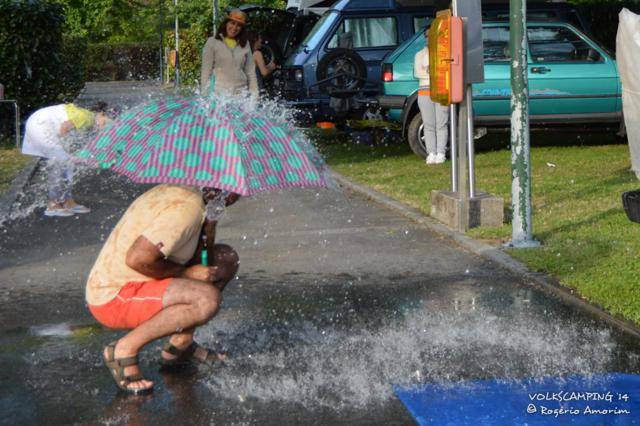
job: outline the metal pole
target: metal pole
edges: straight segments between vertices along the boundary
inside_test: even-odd
[[[467,137],[468,159],[469,187],[469,197],[474,198],[476,193],[475,182],[475,163],[474,158],[475,154],[474,143],[474,118],[472,102],[472,86],[470,83],[467,87],[466,97],[467,117]]]
[[[175,49],[176,53],[175,66],[174,68],[175,72],[175,86],[177,89],[180,83],[179,64],[179,29],[178,6],[178,0],[174,0],[175,14]]]
[[[20,149],[21,143],[20,118],[20,109],[17,100],[7,99],[3,99],[3,97],[0,97],[0,103],[9,103],[13,104],[14,111],[15,115],[14,120],[15,131],[16,141],[16,147]]]
[[[20,121],[20,109],[17,101],[16,100],[14,104],[15,110],[15,125],[16,143],[16,147],[19,148],[21,147],[21,142]]]
[[[216,25],[218,18],[219,4],[218,0],[213,0],[213,12],[212,16],[213,16],[212,20],[212,24],[213,28],[212,33],[215,37],[216,31]]]
[[[450,129],[451,145],[450,149],[451,157],[451,169],[452,192],[458,192],[457,167],[457,109],[455,104],[450,105]]]
[[[531,170],[530,153],[529,109],[528,78],[526,16],[526,0],[510,0],[510,47],[512,60],[511,65],[511,107],[512,187],[512,207],[513,211],[512,228],[512,241],[507,245],[518,248],[534,247],[539,245],[532,237]]]
[[[158,13],[158,30],[160,38],[160,58],[159,62],[160,66],[160,84],[163,84],[165,79],[164,72],[164,60],[165,56],[164,47],[164,36],[163,32],[164,20],[164,0],[159,0],[158,3],[159,10]]]
[[[451,151],[452,173],[452,192],[456,193],[459,189],[458,172],[458,154],[457,156],[458,148],[457,146],[458,142],[457,137],[458,133],[457,122],[457,108],[455,104],[452,104],[450,108],[451,140]],[[457,0],[453,0],[451,4],[452,12],[453,17],[458,15],[458,7]]]

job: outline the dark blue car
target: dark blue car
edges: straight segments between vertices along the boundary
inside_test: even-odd
[[[285,61],[282,72],[283,84],[283,96],[289,105],[307,112],[307,118],[314,121],[357,116],[362,114],[381,91],[381,65],[384,57],[420,30],[436,11],[434,6],[401,6],[407,2],[392,0],[342,0],[335,3],[319,20],[305,38]]]

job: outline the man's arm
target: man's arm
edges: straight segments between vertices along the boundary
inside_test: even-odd
[[[125,261],[127,266],[144,275],[156,279],[161,279],[177,277],[189,278],[202,281],[213,282],[215,279],[215,267],[206,267],[202,265],[195,265],[188,267],[179,264],[166,259],[160,249],[143,236],[139,236],[128,250]]]

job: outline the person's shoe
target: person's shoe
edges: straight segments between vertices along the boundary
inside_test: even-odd
[[[79,204],[72,200],[67,200],[64,204],[63,202],[63,207],[69,210],[75,214],[85,214],[91,212],[91,209],[83,205]]]
[[[91,209],[83,205],[78,204],[72,207],[68,209],[76,214],[83,214],[90,213],[91,211]]]
[[[445,154],[439,153],[440,154],[436,154],[434,160],[433,164],[441,164],[445,162],[446,160]]]
[[[63,207],[52,207],[50,206],[45,210],[44,215],[48,217],[66,217],[73,216],[74,212],[70,210]]]
[[[428,153],[426,160],[426,164],[434,164],[435,160],[436,154],[432,153]]]

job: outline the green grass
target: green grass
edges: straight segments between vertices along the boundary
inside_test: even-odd
[[[630,222],[625,215],[621,202],[621,193],[640,187],[640,183],[630,169],[629,151],[626,144],[594,146],[559,146],[533,147],[532,152],[534,237],[543,244],[539,249],[509,250],[510,254],[527,264],[532,270],[550,273],[591,302],[640,325],[640,225]],[[357,146],[345,141],[330,144],[325,141],[320,143],[320,148],[334,170],[428,214],[430,210],[430,190],[450,188],[450,163],[428,167],[403,144],[371,147]],[[478,189],[504,198],[506,208],[510,208],[510,150],[504,148],[500,150],[480,152],[476,158],[476,177]],[[511,224],[495,228],[477,228],[469,232],[470,236],[496,244],[510,240]]]
[[[0,143],[0,194],[7,190],[15,177],[26,164],[29,158],[30,157],[22,155],[14,146]]]

